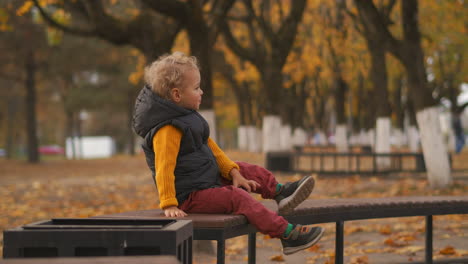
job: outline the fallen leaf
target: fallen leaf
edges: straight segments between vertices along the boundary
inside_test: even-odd
[[[307,249],[307,251],[314,252],[318,252],[320,250],[321,246],[318,244],[316,244],[311,247]]]
[[[282,262],[284,262],[285,261],[283,256],[281,255],[276,255],[278,256],[274,256],[270,258],[271,261]]]
[[[393,239],[389,238],[384,241],[384,244],[392,247],[402,247],[408,244],[406,242],[396,241]]]
[[[383,226],[383,227],[379,229],[380,234],[387,235],[388,235],[392,233],[392,231],[389,225],[387,225]]]
[[[397,250],[394,252],[400,254],[415,253],[419,251],[421,251],[425,248],[422,246],[409,246],[407,247],[405,247]]]
[[[456,254],[456,253],[455,249],[451,246],[446,246],[446,247],[440,250],[439,253],[443,255],[452,255]]]
[[[360,256],[358,257],[352,258],[351,261],[352,264],[368,264],[369,262],[368,256]]]
[[[346,229],[345,230],[345,234],[348,235],[353,233],[360,232],[364,231],[362,227],[358,226],[353,226],[351,227],[350,227]]]

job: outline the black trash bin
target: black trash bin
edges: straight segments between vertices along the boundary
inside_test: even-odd
[[[416,160],[416,171],[421,172],[426,172],[426,166],[423,154],[421,153],[419,153],[415,156]]]
[[[293,157],[292,153],[288,152],[268,152],[266,156],[266,168],[271,171],[292,172],[293,170]]]
[[[49,257],[104,256],[129,256],[152,255],[174,255],[183,263],[192,263],[192,249],[193,229],[192,220],[175,220],[171,219],[163,220],[137,219],[110,219],[89,218],[85,219],[53,219],[27,225],[17,228],[4,231],[4,241],[3,258]]]

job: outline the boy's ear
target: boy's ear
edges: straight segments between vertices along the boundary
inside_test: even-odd
[[[176,102],[176,103],[180,102],[181,98],[181,94],[179,89],[177,88],[173,88],[170,93],[171,95],[172,100]]]

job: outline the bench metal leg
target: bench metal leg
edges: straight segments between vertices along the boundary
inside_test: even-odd
[[[217,264],[224,264],[225,262],[225,241],[224,239],[220,239],[218,240],[217,241]]]
[[[428,215],[430,216],[426,216],[426,243],[425,247],[426,247],[425,259],[425,263],[430,264],[434,263],[433,262],[433,219],[432,215]]]
[[[256,262],[256,233],[250,233],[248,236],[248,263],[251,264],[255,264]]]
[[[336,222],[336,229],[335,248],[335,264],[343,264],[344,258],[344,221],[340,221]]]

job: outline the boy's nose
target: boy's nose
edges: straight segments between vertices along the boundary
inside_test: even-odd
[[[202,89],[200,87],[200,94],[203,95],[204,93]]]

